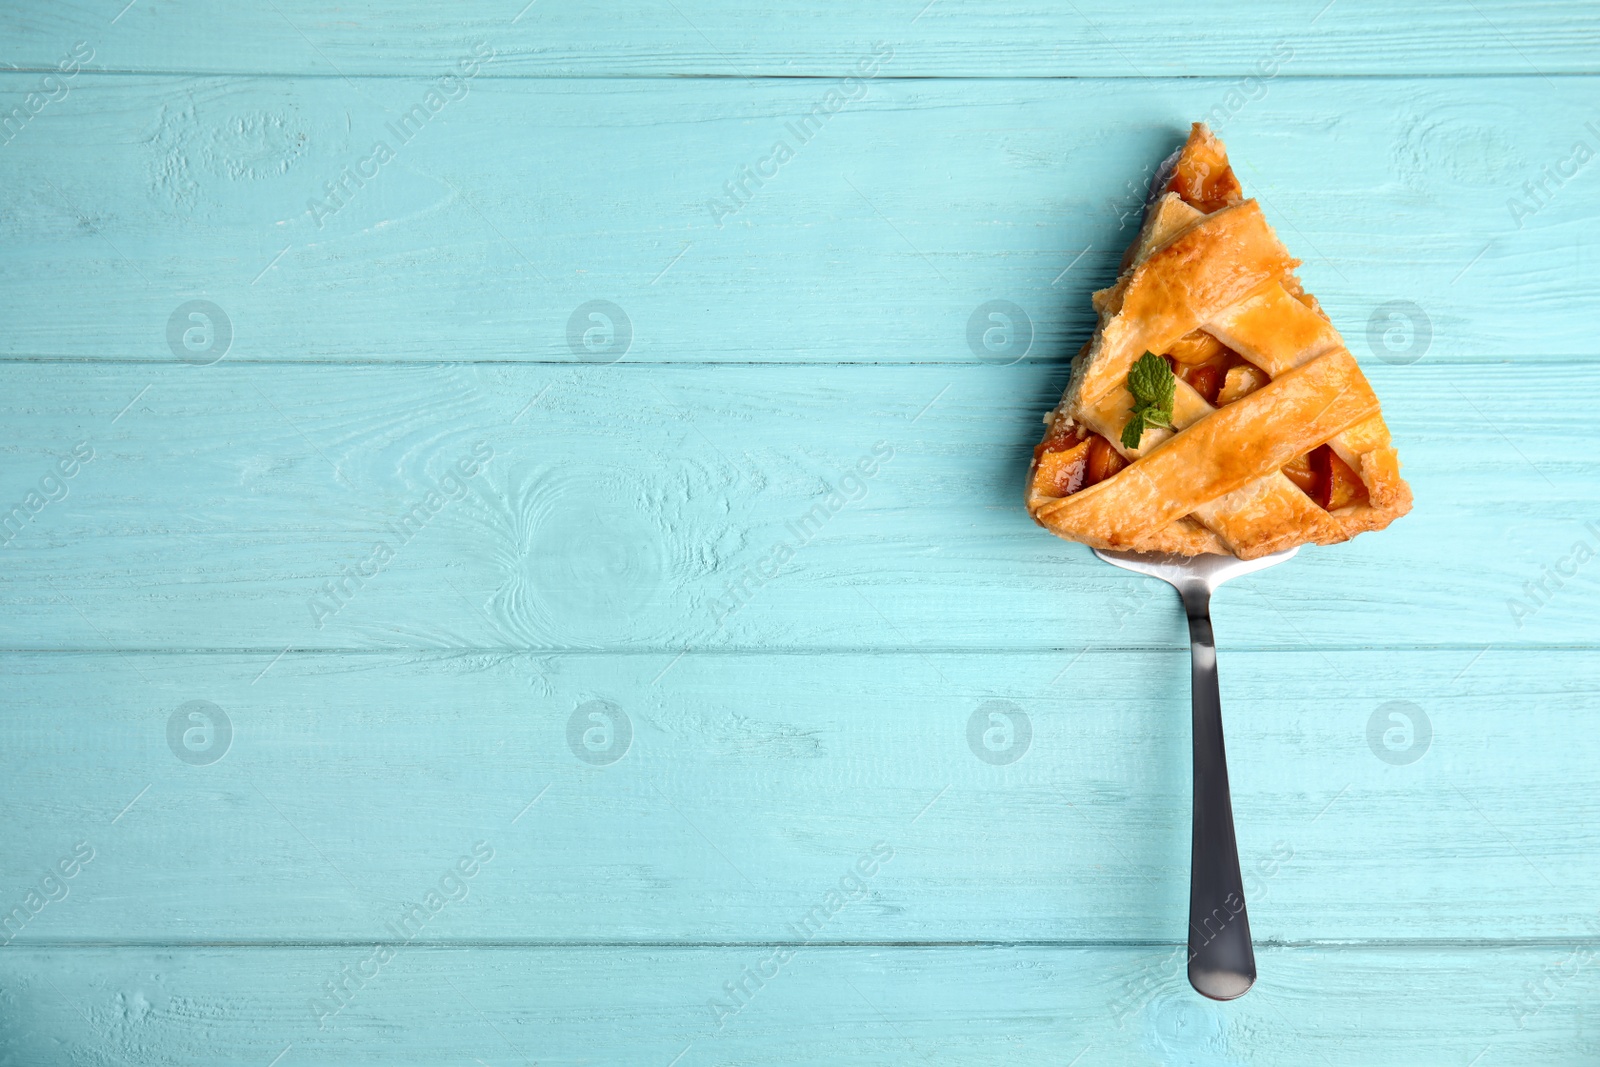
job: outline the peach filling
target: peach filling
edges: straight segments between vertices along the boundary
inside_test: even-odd
[[[1036,467],[1033,488],[1036,493],[1054,497],[1065,497],[1111,477],[1126,466],[1127,462],[1104,437],[1091,432],[1083,438],[1070,429],[1060,436],[1052,436],[1035,448]]]
[[[1330,511],[1353,504],[1364,503],[1367,499],[1367,490],[1359,475],[1328,445],[1322,445],[1282,468],[1282,473],[1324,509]]]
[[[1237,400],[1267,383],[1267,376],[1247,360],[1204,331],[1195,330],[1170,346],[1166,356],[1176,375],[1184,380],[1211,405],[1220,407]]]

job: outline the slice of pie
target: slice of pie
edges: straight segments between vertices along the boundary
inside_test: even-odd
[[[1386,525],[1409,510],[1412,501],[1375,394],[1332,324],[1293,272],[1298,263],[1279,242],[1255,200],[1246,200],[1220,141],[1202,124],[1195,124],[1185,146],[1157,172],[1152,203],[1115,284],[1092,295],[1099,326],[1076,357],[1063,399],[1045,418],[1049,427],[1030,467],[1025,503],[1036,521],[1054,534],[1095,547],[1180,554],[1229,553],[1248,559],[1309,542],[1329,545]]]

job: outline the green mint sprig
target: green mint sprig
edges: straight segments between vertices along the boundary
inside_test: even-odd
[[[1134,400],[1130,417],[1121,434],[1121,442],[1126,449],[1137,449],[1146,426],[1170,427],[1175,393],[1175,376],[1171,367],[1165,359],[1147,351],[1131,366],[1126,385]]]

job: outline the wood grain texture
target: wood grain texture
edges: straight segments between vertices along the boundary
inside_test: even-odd
[[[1551,2],[1161,6],[914,0],[903,7],[679,0],[622,7],[278,1],[257,6],[73,0],[0,9],[0,665],[7,682],[0,757],[0,1065],[625,1064],[905,1063],[1514,1065],[1593,1062],[1597,716],[1595,348],[1598,10]],[[1145,177],[1195,117],[1211,121],[1380,394],[1419,503],[1395,528],[1230,585],[1216,603],[1236,808],[1262,982],[1239,1003],[1201,1002],[1180,977],[1188,818],[1184,630],[1170,595],[1032,527],[1019,502],[1024,461],[1132,228]],[[786,947],[797,953],[721,1026],[712,1001]],[[1009,301],[1029,343],[998,352],[981,343],[991,301]],[[363,978],[379,941],[400,945],[378,975]]]
[[[1386,5],[1370,0],[1263,5],[1240,0],[1142,12],[1108,0],[1052,5],[1020,0],[904,0],[882,5],[767,3],[758,8],[725,0],[685,0],[594,8],[552,0],[454,3],[446,10],[420,1],[344,3],[332,10],[311,0],[280,0],[264,6],[216,5],[202,9],[142,0],[128,5],[71,0],[44,8],[19,6],[0,15],[0,59],[25,68],[49,68],[76,39],[95,43],[97,64],[109,69],[330,76],[445,70],[476,41],[489,41],[505,54],[503,73],[536,76],[606,75],[843,76],[878,39],[894,43],[906,76],[979,78],[1110,76],[1128,78],[1256,74],[1278,41],[1293,42],[1297,69],[1316,74],[1595,73],[1600,20],[1587,6],[1523,0],[1482,0],[1466,5]]]
[[[1049,537],[1025,516],[1020,488],[1029,453],[1065,376],[1061,367],[775,367],[267,366],[224,362],[212,367],[11,363],[0,367],[0,445],[9,457],[0,502],[25,505],[60,457],[84,442],[95,454],[10,541],[0,583],[0,644],[35,649],[626,649],[673,654],[689,649],[1061,649],[1186,646],[1182,616],[1166,586],[1101,565],[1086,549]],[[1216,602],[1223,647],[1457,647],[1464,662],[1485,648],[1600,646],[1591,597],[1597,575],[1574,545],[1600,545],[1596,426],[1567,399],[1600,391],[1600,371],[1591,363],[1484,364],[1471,372],[1426,363],[1371,369],[1419,504],[1396,526],[1231,585]],[[429,506],[429,494],[476,446],[494,453],[486,467]]]
[[[187,299],[213,300],[232,322],[230,358],[253,360],[576,361],[568,326],[580,306],[599,298],[621,306],[632,326],[625,362],[996,362],[968,333],[979,307],[996,299],[1017,304],[1031,327],[1027,359],[1065,362],[1091,330],[1089,292],[1112,282],[1151,171],[1229,87],[1210,80],[874,81],[804,140],[792,131],[837,88],[808,80],[474,81],[403,143],[392,130],[431,89],[425,79],[91,77],[39,113],[0,152],[0,176],[15,192],[0,224],[9,252],[0,271],[1,355],[172,361],[168,320]],[[1591,356],[1596,311],[1592,249],[1575,236],[1596,227],[1599,168],[1572,168],[1577,141],[1600,153],[1594,80],[1529,78],[1277,80],[1220,126],[1244,177],[1355,352],[1442,361]],[[1534,198],[1523,189],[1549,166],[1575,175]],[[38,75],[3,74],[0,90],[26,91]],[[1390,318],[1389,301],[1410,305],[1409,321]],[[373,153],[380,140],[395,154],[384,164]]]
[[[800,949],[761,987],[719,1028],[710,1001],[771,955],[767,947],[509,950],[405,948],[350,994],[338,1015],[314,1015],[312,999],[372,956],[371,944],[318,949],[82,950],[58,954],[23,949],[0,957],[9,1063],[180,1064],[286,1064],[669,1064],[724,1064],[1047,1063],[1233,1065],[1331,1063],[1402,1067],[1591,1063],[1599,1050],[1585,1027],[1597,986],[1591,946],[1397,950],[1345,947],[1262,950],[1257,990],[1227,1005],[1194,997],[1166,948],[953,947]]]
[[[0,792],[12,829],[0,876],[2,914],[81,840],[97,852],[65,897],[10,934],[17,941],[349,941],[377,935],[481,840],[496,853],[429,940],[724,942],[785,940],[876,844],[889,847],[860,900],[810,936],[833,942],[984,941],[1175,942],[1183,936],[1189,802],[1186,652],[1051,654],[566,656],[7,654],[11,714]],[[1461,653],[1312,652],[1222,654],[1222,676],[1235,807],[1254,935],[1268,942],[1600,936],[1596,856],[1572,830],[1598,817],[1600,678],[1590,652],[1488,658],[1470,667]],[[210,764],[182,761],[167,733],[171,718],[195,699],[212,702],[218,730],[189,742]],[[608,701],[608,723],[582,709]]]

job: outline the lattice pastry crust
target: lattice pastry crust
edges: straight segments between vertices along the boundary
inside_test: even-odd
[[[1062,537],[1097,547],[1184,554],[1229,553],[1248,559],[1304,543],[1330,544],[1382,527],[1409,511],[1412,500],[1375,395],[1340,336],[1292,272],[1297,265],[1266,223],[1257,201],[1244,199],[1221,142],[1197,123],[1173,165],[1157,176],[1161,195],[1152,202],[1117,283],[1093,296],[1100,323],[1073,363],[1071,379],[1030,468],[1025,502],[1036,522]],[[1171,429],[1147,427],[1135,449],[1120,441],[1134,400],[1125,383],[1132,364],[1146,351],[1167,357],[1178,374]]]

